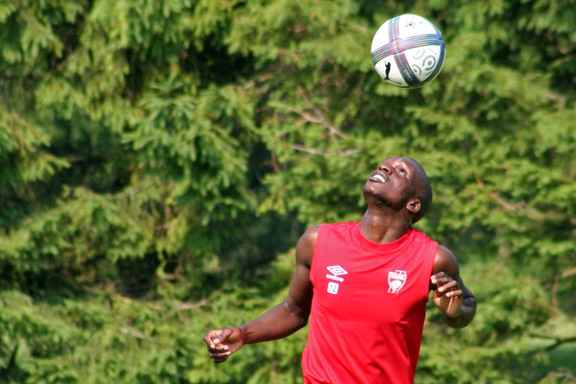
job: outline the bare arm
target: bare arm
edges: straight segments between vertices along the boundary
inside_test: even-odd
[[[312,285],[310,281],[310,267],[314,250],[317,232],[317,227],[308,230],[302,237],[298,243],[296,250],[296,269],[291,281],[289,293],[283,302],[271,309],[259,318],[243,325],[239,327],[244,336],[245,344],[248,344],[278,339],[288,336],[306,325],[309,316],[312,298]]]
[[[443,313],[444,322],[449,326],[455,328],[462,328],[468,325],[473,320],[476,310],[476,300],[473,294],[465,285],[460,275],[458,262],[456,258],[450,250],[443,246],[439,246],[436,256],[433,269],[433,273],[431,277],[431,283],[435,285],[433,292],[434,303]]]
[[[306,325],[309,316],[313,292],[309,274],[318,231],[318,227],[312,227],[306,231],[299,241],[296,250],[296,269],[291,281],[288,295],[283,302],[272,308],[257,319],[235,327],[211,330],[204,336],[204,340],[214,361],[218,363],[226,361],[229,356],[234,353],[244,345],[283,338],[293,333]]]

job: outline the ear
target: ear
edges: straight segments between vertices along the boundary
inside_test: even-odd
[[[406,205],[406,209],[410,212],[414,214],[418,213],[419,212],[421,208],[421,204],[419,199],[415,198],[413,198],[408,201]]]

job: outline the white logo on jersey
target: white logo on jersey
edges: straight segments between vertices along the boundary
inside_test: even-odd
[[[407,275],[405,271],[400,270],[396,270],[395,272],[390,271],[388,275],[388,279],[389,287],[388,293],[391,293],[398,294],[400,290],[404,285],[406,281],[407,277]]]
[[[334,295],[338,293],[339,285],[338,283],[333,282],[329,282],[327,290],[327,292]]]
[[[347,274],[348,272],[338,265],[334,265],[336,266],[330,266],[326,268],[333,274],[333,275],[338,276]]]
[[[325,274],[327,279],[334,280],[328,283],[327,292],[334,295],[338,293],[339,285],[338,283],[334,282],[333,281],[341,282],[344,282],[344,279],[338,276],[349,274],[345,269],[338,265],[328,266],[327,268],[331,274]]]

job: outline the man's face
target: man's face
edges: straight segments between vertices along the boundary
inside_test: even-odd
[[[409,200],[414,198],[421,183],[421,176],[414,160],[403,157],[392,157],[387,159],[381,164],[377,168],[370,176],[364,187],[364,193],[375,197],[383,204],[400,210]]]

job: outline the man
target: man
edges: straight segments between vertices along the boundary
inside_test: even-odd
[[[432,199],[432,190],[425,171],[415,159],[404,157],[391,157],[377,167],[365,184],[363,192],[368,207],[360,222],[328,224],[312,227],[303,234],[296,247],[296,267],[287,296],[282,303],[272,308],[258,319],[236,327],[211,330],[203,337],[211,357],[217,363],[224,362],[243,345],[283,338],[305,326],[310,318],[308,341],[302,357],[302,363],[305,383],[381,383],[404,384],[413,383],[422,335],[426,302],[432,289],[434,304],[442,311],[445,324],[455,328],[465,327],[472,321],[476,308],[475,297],[465,286],[460,276],[458,263],[451,251],[412,227],[427,211]]]

